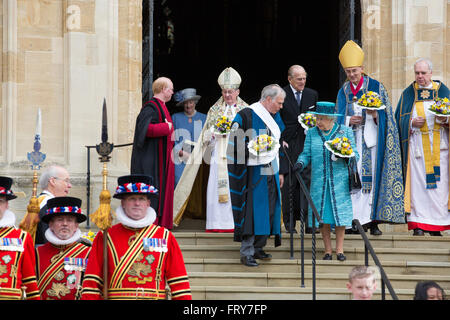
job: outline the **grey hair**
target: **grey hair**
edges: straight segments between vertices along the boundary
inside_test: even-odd
[[[275,99],[277,96],[282,95],[284,98],[286,94],[284,90],[277,84],[271,84],[266,86],[265,86],[262,91],[261,94],[260,102],[264,101],[267,97],[272,97],[270,98]]]
[[[432,72],[433,66],[432,61],[430,59],[426,58],[419,58],[414,64],[414,68],[415,68],[417,64],[421,62],[425,62],[428,66],[430,71]]]
[[[293,66],[289,67],[288,72],[288,77],[293,77],[294,75],[295,70],[299,69],[301,71],[305,72],[306,76],[307,74],[307,73],[304,67],[300,65],[291,65]]]
[[[56,165],[52,165],[49,167],[44,171],[40,177],[39,182],[39,187],[43,190],[47,189],[50,178],[54,177],[58,177],[62,167]]]

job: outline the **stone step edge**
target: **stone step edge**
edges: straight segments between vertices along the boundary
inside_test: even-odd
[[[301,277],[300,273],[288,273],[266,272],[219,272],[188,272],[188,276],[191,278],[206,278],[210,277],[219,278],[227,278],[270,279],[289,279],[291,278],[300,279]],[[388,276],[390,281],[413,280],[423,280],[424,275],[413,274],[409,275],[399,274],[389,274]],[[348,274],[340,273],[321,273],[316,275],[317,280],[318,279],[345,280],[348,279]],[[450,281],[450,276],[444,275],[433,275],[432,277],[434,281]],[[313,277],[310,273],[305,273],[305,278],[310,279]],[[427,275],[428,279],[431,276]]]
[[[312,287],[303,287],[305,288],[297,287],[262,287],[242,286],[238,287],[234,286],[191,286],[191,291],[196,292],[212,292],[235,293],[301,293],[312,293]],[[317,293],[327,293],[350,294],[346,288],[321,287],[317,287],[316,290]],[[414,295],[414,289],[393,289],[397,295]],[[377,288],[375,292],[380,293],[382,289]],[[386,288],[386,296],[390,296],[389,292]]]
[[[446,242],[450,242],[450,235],[445,235],[440,237],[427,235],[423,236],[416,236],[404,234],[385,234],[378,236],[367,234],[369,240],[393,240],[391,241],[400,240],[423,241],[429,242],[431,241]],[[233,235],[225,233],[218,233],[196,232],[183,232],[173,232],[175,238],[199,238],[203,239],[210,238],[226,239],[233,240]],[[364,241],[360,235],[345,235],[345,239],[355,240],[359,240]],[[282,239],[286,240],[290,240],[290,234],[282,233]],[[300,240],[300,236],[298,233],[293,235],[294,240]],[[305,239],[312,240],[312,234],[306,234]],[[321,234],[316,234],[316,239],[322,239]],[[336,235],[332,234],[331,236],[333,240]]]
[[[412,267],[446,267],[450,268],[450,262],[444,262],[414,261],[410,261],[406,260],[402,261],[391,261],[387,260],[382,262],[383,267],[387,266]],[[226,258],[185,258],[184,263],[197,264],[241,264],[240,259]],[[316,261],[316,265],[347,265],[351,266],[364,264],[364,262],[360,260],[333,261],[326,261],[321,259]],[[270,260],[261,261],[258,263],[268,265],[272,264],[277,265],[289,264],[290,265],[297,265],[301,266],[301,259],[272,259]],[[311,259],[305,259],[305,264],[311,265],[312,263]],[[374,265],[370,258],[369,261],[370,261],[369,265]]]
[[[450,248],[405,248],[401,247],[399,248],[374,247],[375,254],[382,253],[388,253],[429,254],[446,254],[450,255]],[[240,246],[238,244],[234,245],[180,245],[181,251],[236,251],[238,254]],[[275,247],[266,246],[264,250],[268,252],[279,251],[290,251],[289,247]],[[364,252],[364,248],[355,247],[353,248],[345,248],[345,253],[359,253]],[[309,252],[313,249],[305,245],[305,251]],[[319,246],[315,247],[319,252],[323,250],[323,248]],[[300,248],[294,248],[294,252],[299,252]]]

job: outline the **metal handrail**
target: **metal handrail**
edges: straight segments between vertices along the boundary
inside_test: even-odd
[[[388,277],[383,268],[364,230],[358,219],[354,219],[353,222],[357,228],[364,241],[365,249],[365,266],[369,265],[368,257],[369,251],[377,267],[379,268],[381,276],[381,281],[382,285],[381,290],[382,300],[385,300],[385,287],[386,285],[393,300],[398,300],[398,297],[395,292]]]
[[[295,176],[299,182],[301,189],[306,198],[311,209],[313,214],[312,215],[312,299],[316,301],[316,222],[316,218],[319,223],[319,229],[323,222],[320,216],[315,205],[312,200],[311,196],[307,187],[303,179],[298,171],[294,171]],[[303,211],[301,211],[301,231],[300,235],[301,243],[301,287],[304,287],[304,218]],[[294,166],[288,154],[285,146],[283,145],[284,154],[289,163],[289,179],[291,179],[291,170]],[[293,250],[293,213],[290,209],[290,219],[291,223],[290,227],[291,247],[291,253]]]

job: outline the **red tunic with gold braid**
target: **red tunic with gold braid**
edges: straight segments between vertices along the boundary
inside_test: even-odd
[[[126,300],[131,299],[166,299],[165,287],[167,282],[170,288],[172,300],[188,300],[192,299],[189,282],[182,254],[176,239],[168,229],[153,224],[141,229],[132,229],[121,224],[117,224],[108,229],[108,299]],[[103,233],[99,232],[94,240],[83,283],[82,300],[96,300],[103,299]]]
[[[83,243],[76,242],[69,245],[61,246],[49,242],[37,248],[37,254],[36,256],[38,268],[38,286],[42,300],[76,300],[80,299],[82,279],[91,247]]]
[[[30,235],[25,231],[11,227],[0,227],[0,300],[18,300],[23,299],[23,290],[24,288],[26,300],[40,300],[39,291],[37,285],[35,269],[35,253],[33,241]]]

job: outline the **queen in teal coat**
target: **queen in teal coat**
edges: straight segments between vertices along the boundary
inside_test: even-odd
[[[352,203],[349,190],[348,163],[348,158],[342,158],[334,155],[323,145],[326,141],[344,137],[348,138],[354,153],[355,160],[358,161],[359,155],[356,150],[355,142],[353,132],[349,127],[335,122],[335,118],[340,115],[334,113],[335,104],[330,102],[318,102],[316,105],[316,112],[310,112],[316,114],[317,120],[317,125],[307,131],[303,152],[299,156],[297,160],[296,168],[304,168],[311,163],[311,184],[310,189],[311,197],[318,212],[323,222],[321,229],[325,247],[325,253],[324,260],[332,260],[331,235],[331,226],[334,226],[336,231],[336,251],[338,260],[346,260],[343,251],[343,245],[345,230],[345,226],[351,226],[353,217]],[[310,227],[312,219],[312,212],[311,207],[308,208]]]

